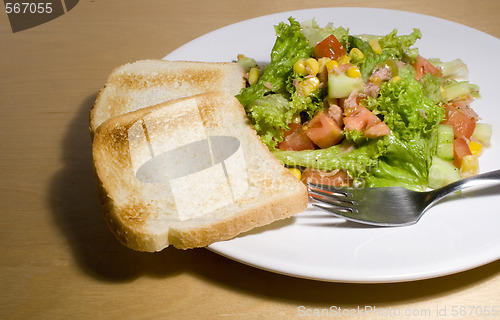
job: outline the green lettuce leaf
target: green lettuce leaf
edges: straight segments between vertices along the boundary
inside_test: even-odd
[[[249,118],[258,134],[269,149],[273,150],[277,144],[279,142],[283,140],[284,131],[288,129],[287,125],[291,122],[291,118],[288,106],[288,100],[281,94],[270,94],[250,102],[247,108]]]
[[[301,96],[295,93],[291,93],[289,101],[285,94],[269,94],[263,97],[250,102],[247,108],[247,114],[254,127],[262,140],[270,150],[274,150],[278,144],[283,140],[284,131],[289,130],[288,126],[295,117],[303,113],[309,118],[313,116],[317,110],[323,107],[322,100],[307,96]]]
[[[371,74],[374,68],[377,64],[382,63],[390,59],[398,60],[407,62],[411,62],[415,61],[418,55],[418,50],[415,48],[411,48],[417,40],[421,38],[421,33],[419,29],[414,29],[413,32],[408,35],[397,36],[397,29],[394,29],[392,32],[384,36],[363,35],[355,36],[349,36],[349,41],[351,48],[357,48],[364,53],[364,58],[357,63],[360,69],[363,79],[366,81]],[[376,39],[382,49],[382,53],[376,54],[368,42],[372,39]]]
[[[347,49],[349,44],[349,38],[348,29],[341,27],[333,27],[332,23],[327,24],[325,27],[321,28],[314,19],[313,19],[302,22],[302,31],[305,36],[308,40],[311,47],[314,47],[315,45],[331,35],[334,35],[341,44]]]
[[[355,149],[350,151],[345,151],[347,145],[343,143],[324,149],[296,151],[289,151],[277,150],[272,153],[284,164],[291,166],[299,166],[329,171],[336,169],[342,169],[347,170],[349,174],[355,181],[359,181],[367,177],[371,167],[377,166],[379,157],[386,153],[386,146],[383,139],[370,140],[366,143],[359,146]]]
[[[421,80],[421,82],[423,87],[424,95],[430,99],[436,104],[446,102],[441,92],[441,88],[444,82],[443,78],[434,76],[427,72]]]
[[[413,78],[408,77],[395,82],[386,82],[382,84],[380,93],[377,98],[368,98],[364,101],[368,108],[378,115],[381,115],[384,121],[390,128],[396,137],[406,140],[409,139],[424,138],[435,130],[437,125],[441,122],[444,116],[444,110],[425,94],[424,88],[422,84]]]
[[[277,37],[271,53],[271,59],[270,63],[266,68],[256,84],[243,89],[236,97],[245,108],[254,100],[261,98],[270,93],[284,93],[286,90],[286,83],[294,64],[298,59],[310,57],[313,49],[304,35],[300,23],[293,18],[289,18],[290,25],[282,22],[274,28]]]
[[[394,53],[394,58],[398,58],[401,60],[404,58],[411,62],[416,60],[419,51],[415,48],[411,48],[417,40],[421,38],[423,33],[418,29],[414,28],[411,34],[398,36],[397,33],[397,29],[395,29],[389,34],[379,38],[378,41],[382,49],[382,51],[386,50],[388,51],[392,49]]]
[[[431,155],[435,154],[434,148],[436,141],[435,135],[432,135],[426,139],[422,138],[417,138],[413,140],[404,140],[398,138],[392,134],[385,137],[386,148],[385,152],[378,160],[377,165],[370,168],[370,172],[366,177],[366,186],[373,187],[400,186],[416,190],[423,190],[427,187],[428,181],[428,172],[431,162]]]

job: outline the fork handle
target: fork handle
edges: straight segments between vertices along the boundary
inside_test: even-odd
[[[435,196],[434,202],[438,200],[451,193],[462,190],[478,187],[482,188],[491,187],[496,185],[500,185],[500,170],[492,171],[476,175],[456,181],[447,185],[444,187],[434,190]]]

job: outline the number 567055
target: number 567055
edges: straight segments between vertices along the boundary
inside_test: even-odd
[[[52,2],[43,3],[23,2],[6,2],[5,5],[6,13],[9,14],[13,13],[18,14],[22,13],[23,14],[29,13],[34,14],[38,13],[41,14],[45,13],[48,14],[52,13],[53,9],[52,6]]]

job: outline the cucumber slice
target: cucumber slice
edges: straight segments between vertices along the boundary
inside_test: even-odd
[[[454,146],[453,142],[446,142],[442,143],[438,143],[436,154],[439,157],[444,160],[448,160],[450,161],[454,159]]]
[[[454,131],[453,126],[446,124],[439,124],[437,128],[438,136],[438,144],[445,143],[453,143],[454,139]]]
[[[478,141],[484,146],[489,147],[490,145],[491,138],[492,134],[492,128],[491,124],[481,123],[476,123],[476,126],[474,131],[472,135],[472,138]]]
[[[450,183],[462,179],[458,168],[454,166],[451,161],[444,160],[436,156],[432,157],[432,163],[429,172],[428,179],[429,187],[434,189],[442,187]]]
[[[450,101],[462,96],[466,95],[470,93],[470,89],[469,82],[467,81],[461,81],[459,82],[455,82],[451,84],[447,85],[444,86],[442,94],[444,98],[448,101]]]
[[[453,126],[446,124],[439,124],[437,128],[437,141],[438,139],[436,155],[442,159],[447,160],[454,160],[454,144],[453,146],[454,138],[454,131]]]
[[[349,96],[352,91],[357,90],[362,90],[364,83],[362,77],[352,78],[343,73],[338,74],[332,73],[328,73],[328,96],[331,98],[344,98]]]

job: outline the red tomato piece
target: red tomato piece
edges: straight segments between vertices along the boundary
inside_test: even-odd
[[[284,138],[285,138],[294,132],[300,127],[301,127],[301,123],[295,122],[291,123],[288,126],[290,129],[284,132]]]
[[[379,122],[379,123],[372,126],[366,129],[364,132],[365,137],[369,138],[375,138],[386,135],[390,134],[390,128],[383,122]]]
[[[343,137],[342,130],[335,121],[326,112],[322,111],[316,114],[307,124],[306,134],[317,146],[323,149],[331,146],[337,144],[342,141]]]
[[[333,60],[337,60],[340,57],[346,54],[346,50],[336,37],[333,35],[331,35],[326,38],[317,44],[314,49],[314,57],[316,58],[327,57]]]
[[[471,153],[467,140],[463,138],[458,138],[454,140],[454,159],[453,164],[458,168],[460,168],[462,163],[462,159],[466,156],[471,154]]]
[[[307,168],[303,171],[301,181],[304,183],[313,183],[326,185],[333,186],[352,186],[352,180],[349,176],[345,170],[335,170],[331,172],[327,172],[327,171],[309,168]]]
[[[476,125],[475,121],[460,110],[456,108],[451,105],[445,105],[445,119],[443,122],[444,124],[448,124],[452,126],[454,130],[454,134],[455,138],[461,138],[470,139],[475,129]]]
[[[289,127],[292,128],[285,133],[284,140],[277,147],[282,150],[296,151],[307,150],[314,150],[315,148],[314,144],[309,138],[306,133],[301,124],[290,124]]]
[[[416,72],[415,79],[418,80],[422,79],[425,74],[428,73],[435,75],[441,76],[441,69],[433,65],[426,59],[419,55],[416,62],[412,65],[414,68]]]
[[[345,125],[345,129],[349,131],[356,130],[360,132],[364,132],[364,135],[368,138],[374,138],[385,135],[390,134],[390,128],[383,122],[378,117],[365,107],[360,105],[357,105],[353,108],[346,109],[347,113],[343,120]]]

